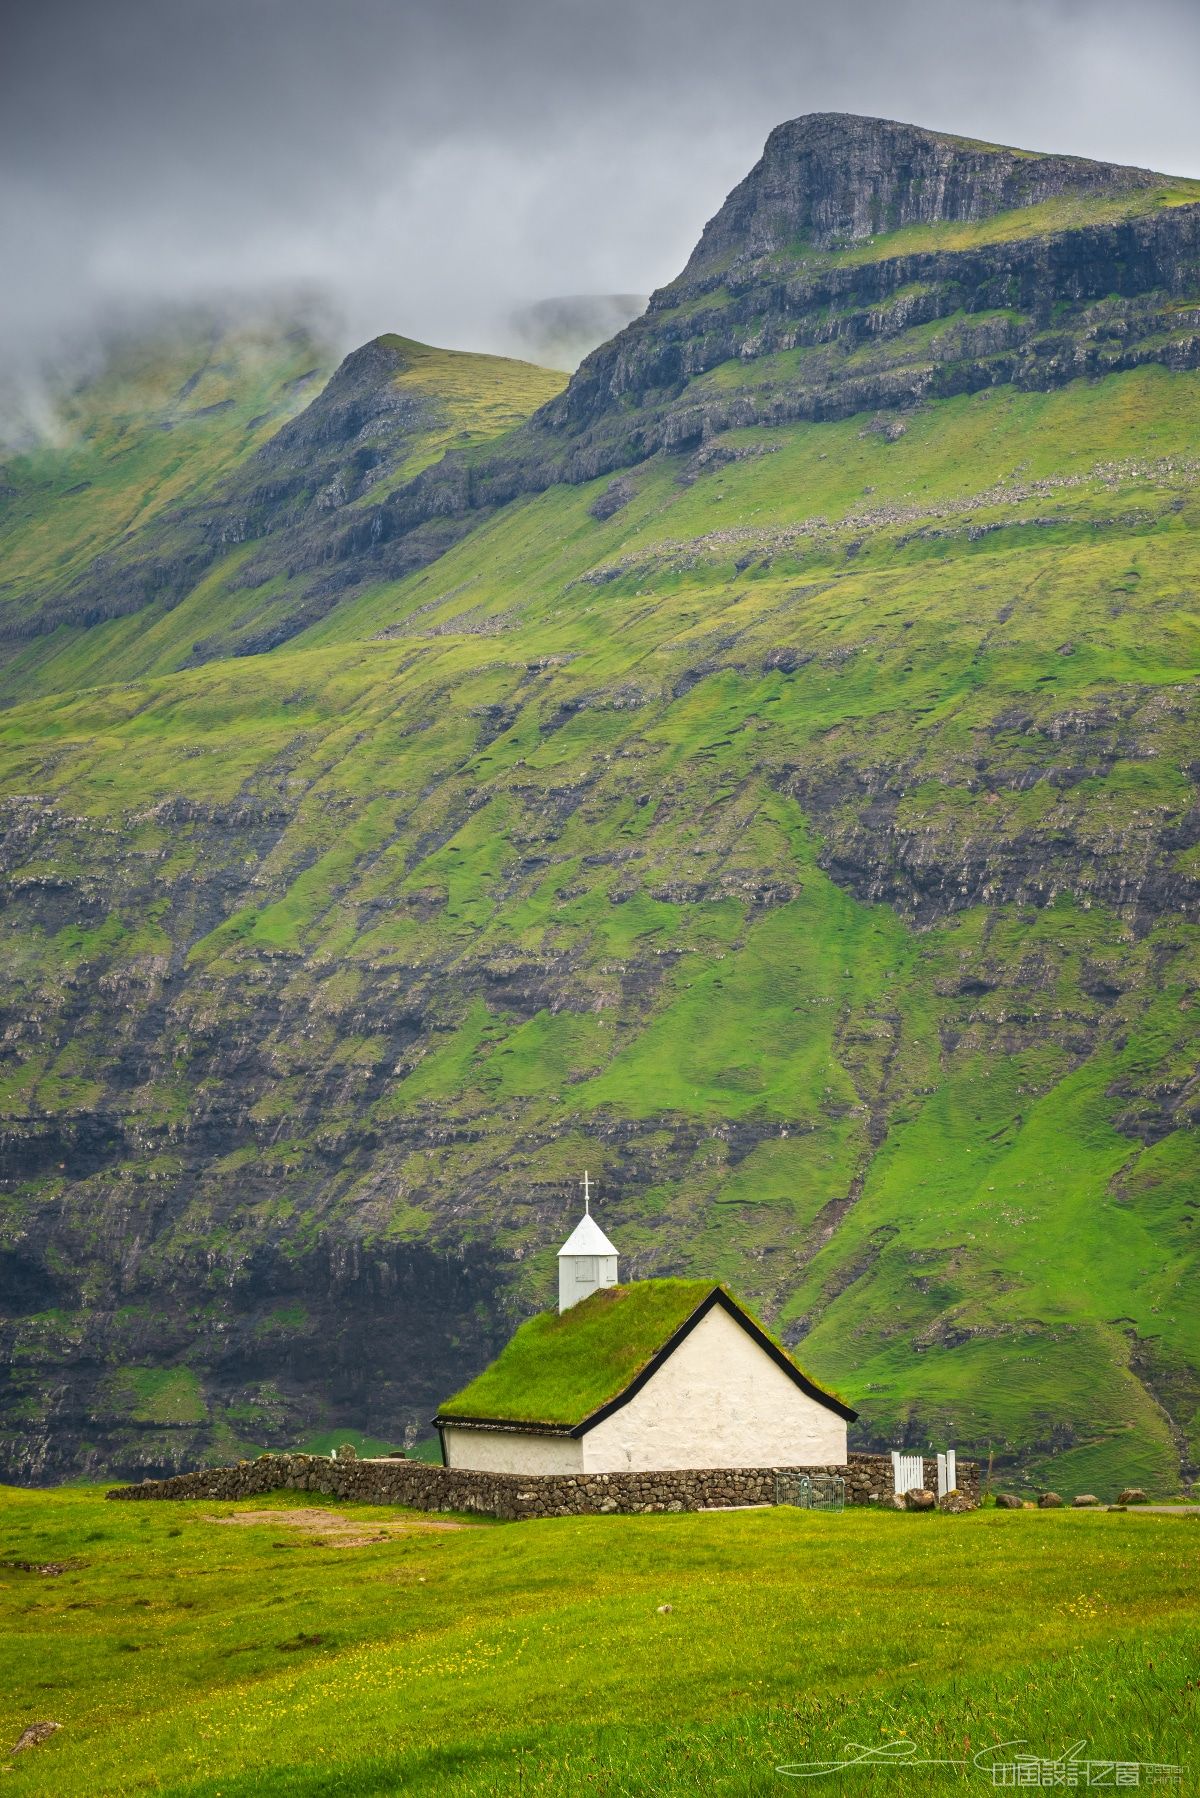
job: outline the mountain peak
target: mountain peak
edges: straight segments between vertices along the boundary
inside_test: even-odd
[[[770,132],[761,158],[708,224],[683,276],[693,276],[733,253],[757,258],[801,238],[819,249],[855,242],[911,224],[974,221],[1064,195],[1136,190],[1157,185],[1164,177],[1146,170],[1063,155],[1037,153],[950,135],[896,121],[841,113],[813,113],[783,123]]]

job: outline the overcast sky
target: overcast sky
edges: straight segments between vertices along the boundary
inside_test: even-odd
[[[27,356],[120,305],[306,282],[335,296],[347,345],[389,328],[453,346],[496,347],[513,304],[570,292],[646,291],[678,271],[706,219],[754,161],[772,124],[813,109],[878,113],[981,137],[1200,174],[1200,5],[1159,0],[821,0],[289,0],[5,0],[0,70],[0,357]]]

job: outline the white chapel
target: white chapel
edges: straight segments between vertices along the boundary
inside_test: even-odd
[[[445,1466],[500,1473],[539,1474],[846,1465],[848,1425],[858,1414],[840,1398],[817,1383],[724,1287],[710,1280],[656,1279],[619,1283],[617,1250],[591,1214],[591,1185],[585,1175],[583,1215],[558,1252],[559,1298],[557,1311],[545,1311],[524,1322],[494,1362],[440,1408],[436,1420]]]

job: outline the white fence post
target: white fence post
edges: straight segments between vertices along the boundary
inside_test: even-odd
[[[942,1453],[937,1453],[938,1495],[940,1499],[956,1489],[956,1451],[951,1448]]]

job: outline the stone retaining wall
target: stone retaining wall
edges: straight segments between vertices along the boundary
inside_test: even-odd
[[[563,1475],[517,1475],[444,1468],[404,1459],[333,1460],[310,1455],[268,1455],[230,1467],[213,1468],[110,1490],[106,1497],[117,1500],[164,1499],[230,1500],[262,1495],[282,1489],[310,1491],[342,1499],[420,1509],[479,1513],[505,1520],[598,1513],[684,1511],[743,1505],[771,1505],[777,1502],[777,1475],[841,1475],[846,1481],[846,1503],[857,1505],[885,1502],[893,1496],[892,1466],[889,1456],[852,1454],[847,1464],[800,1468],[758,1468]],[[978,1469],[973,1463],[958,1463],[959,1490],[978,1501]],[[936,1492],[936,1460],[924,1461],[926,1484]]]

